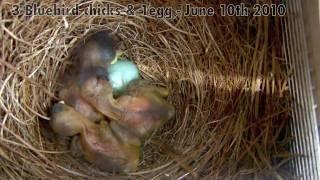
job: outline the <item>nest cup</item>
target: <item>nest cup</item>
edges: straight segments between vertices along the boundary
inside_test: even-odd
[[[247,17],[219,16],[220,8],[219,3],[199,2],[190,4],[196,7],[214,7],[216,16],[186,16],[178,15],[173,18],[157,18],[149,15],[137,14],[129,16],[123,11],[120,15],[98,16],[89,16],[82,14],[78,16],[27,16],[23,14],[15,16],[11,11],[13,7],[9,2],[0,2],[1,17],[0,38],[2,45],[0,52],[1,56],[0,77],[0,116],[1,121],[0,136],[0,168],[1,176],[14,179],[27,178],[49,178],[60,179],[80,177],[89,178],[123,177],[140,178],[219,178],[242,177],[274,177],[279,178],[288,176],[285,166],[292,156],[288,151],[289,138],[288,123],[290,110],[287,83],[286,65],[283,59],[280,17]],[[128,175],[119,175],[100,171],[84,161],[73,157],[69,151],[70,139],[56,136],[48,126],[51,106],[60,99],[57,96],[59,77],[65,73],[72,62],[69,57],[76,42],[91,31],[109,30],[119,38],[124,55],[136,63],[141,71],[142,78],[150,81],[157,85],[166,87],[171,91],[168,100],[176,109],[176,116],[174,120],[169,121],[149,139],[144,143],[141,163],[137,172],[133,172]],[[82,9],[90,4],[103,7],[109,4],[113,7],[125,8],[130,1],[120,0],[116,2],[85,2],[80,1],[60,2],[56,5],[71,6],[77,2]],[[153,7],[165,6],[180,9],[183,5],[178,1],[158,2],[151,3]],[[40,6],[54,6],[48,1],[41,1]],[[136,9],[142,8],[142,3],[135,3]]]

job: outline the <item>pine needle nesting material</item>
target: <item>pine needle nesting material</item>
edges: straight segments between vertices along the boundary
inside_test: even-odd
[[[28,16],[24,15],[14,16],[11,11],[13,3],[0,2],[0,39],[1,43],[0,54],[0,158],[0,171],[2,177],[16,179],[42,178],[67,179],[78,177],[91,178],[126,177],[99,171],[84,161],[73,157],[69,150],[70,139],[54,135],[48,126],[50,108],[59,98],[57,96],[58,80],[71,63],[69,56],[72,48],[77,41],[93,30],[107,29],[115,33],[120,40],[126,57],[133,60],[139,67],[142,77],[159,85],[169,88],[171,93],[168,100],[176,107],[176,118],[168,122],[147,141],[143,149],[143,157],[138,171],[127,175],[132,178],[186,178],[271,177],[281,179],[287,176],[284,166],[292,156],[288,150],[290,139],[288,126],[290,109],[286,64],[284,60],[283,45],[281,34],[280,17],[233,17],[229,16],[223,17],[219,15],[219,3],[196,1],[191,6],[215,7],[216,15],[191,17],[178,15],[174,18],[157,18],[140,14],[129,16],[124,12],[119,16],[87,16],[83,14],[76,16]],[[73,1],[59,1],[67,7],[76,2],[83,8],[90,4],[103,6],[109,3],[115,7],[123,7],[132,2],[128,0],[106,1]],[[153,1],[152,6],[170,6],[174,8],[180,8],[181,1]],[[38,4],[44,6],[53,6],[46,0]],[[135,9],[142,8],[140,3],[135,3]],[[249,2],[246,6],[253,7]],[[272,3],[266,0],[262,3]]]

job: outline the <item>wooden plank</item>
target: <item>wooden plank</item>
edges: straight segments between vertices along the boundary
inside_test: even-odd
[[[320,10],[320,5],[319,0],[309,0],[307,1],[303,1],[302,5],[304,22],[305,26],[306,37],[308,49],[308,53],[311,72],[312,81],[314,88],[314,94],[315,102],[318,106],[317,111],[317,115],[318,123],[320,123],[320,13],[319,8]]]

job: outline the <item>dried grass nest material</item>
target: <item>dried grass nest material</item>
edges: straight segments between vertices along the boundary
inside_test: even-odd
[[[116,33],[121,40],[126,56],[137,64],[142,73],[142,77],[155,83],[169,88],[171,92],[169,100],[176,107],[176,119],[168,122],[144,144],[143,157],[138,171],[130,174],[130,178],[216,178],[239,177],[269,177],[282,178],[288,176],[283,167],[290,158],[288,151],[289,138],[288,123],[290,111],[286,69],[286,64],[283,57],[280,17],[222,17],[218,15],[219,4],[194,2],[192,6],[214,6],[217,14],[212,17],[189,17],[179,16],[173,19],[161,19],[142,15],[128,16],[54,16],[50,17],[36,16],[13,16],[10,11],[11,4],[3,1],[0,6],[1,15],[0,20],[1,59],[0,74],[0,138],[0,167],[1,177],[16,179],[42,178],[67,179],[78,177],[90,178],[121,177],[99,171],[83,161],[72,157],[68,149],[70,139],[56,136],[48,129],[49,109],[56,100],[57,82],[58,78],[72,62],[68,58],[71,49],[77,40],[93,30],[107,29]],[[179,6],[178,2],[155,1],[151,6],[171,6],[175,8]],[[114,6],[124,6],[132,1],[120,0],[113,3],[106,1]],[[50,1],[41,1],[41,5],[51,6]],[[99,1],[93,4],[104,4]],[[78,3],[74,1],[65,4]]]

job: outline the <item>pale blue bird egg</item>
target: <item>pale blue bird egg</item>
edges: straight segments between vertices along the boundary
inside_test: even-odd
[[[118,91],[122,91],[130,82],[134,80],[139,79],[139,71],[137,67],[133,62],[126,60],[118,60],[116,63],[109,65],[108,70],[108,74],[109,80],[112,86],[113,90]]]

